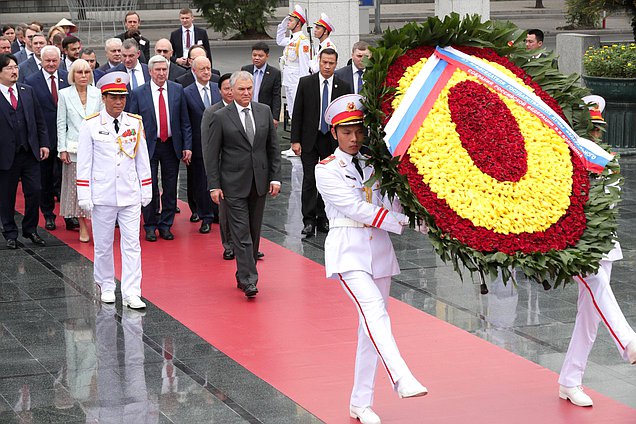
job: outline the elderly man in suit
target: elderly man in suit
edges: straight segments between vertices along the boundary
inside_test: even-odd
[[[227,106],[214,113],[212,117],[210,139],[203,142],[205,167],[213,201],[218,204],[224,198],[229,211],[230,226],[237,265],[236,279],[239,287],[249,299],[258,293],[257,285],[258,275],[256,264],[265,202],[267,193],[276,196],[280,190],[280,162],[278,141],[271,112],[268,106],[252,101],[253,78],[251,74],[245,71],[238,71],[233,74],[230,80],[234,101]]]
[[[17,60],[13,54],[0,54],[0,126],[0,133],[4,136],[0,137],[0,217],[7,248],[17,249],[18,228],[14,218],[17,187],[20,179],[25,200],[25,212],[22,224],[22,235],[38,245],[46,244],[37,233],[39,213],[40,183],[40,162],[49,156],[49,140],[45,122],[40,106],[32,88],[18,83],[18,69]]]
[[[41,50],[42,70],[26,77],[25,83],[33,88],[39,104],[42,110],[47,129],[49,140],[50,156],[45,160],[41,161],[41,194],[40,207],[45,219],[45,229],[50,230],[56,230],[55,220],[56,216],[54,212],[55,202],[54,198],[55,192],[56,179],[61,177],[61,162],[58,158],[57,144],[58,140],[57,133],[57,113],[58,91],[69,86],[66,71],[58,69],[60,62],[60,51],[57,47],[48,45]],[[66,222],[66,228],[71,231],[79,226],[76,219],[68,218]]]
[[[19,64],[19,82],[24,82],[27,76],[36,73],[40,71],[41,65],[41,51],[43,47],[47,45],[45,36],[41,33],[35,33],[31,39],[31,47],[33,50],[33,54],[28,59],[23,62]]]
[[[188,54],[191,47],[195,45],[201,45],[205,49],[208,58],[211,58],[211,53],[208,35],[205,29],[193,26],[193,11],[188,8],[184,8],[179,11],[179,18],[181,22],[181,27],[172,32],[170,36],[170,41],[174,49],[174,54],[171,60],[182,66],[187,67],[191,65],[188,62]]]
[[[199,45],[195,45],[190,48],[188,53],[187,66],[190,67],[192,62],[198,57],[207,57],[212,63],[213,61],[203,46]],[[196,78],[191,70],[183,75],[177,78],[176,81],[184,87],[184,88],[194,83]],[[211,83],[217,83],[220,76],[220,71],[212,67]]]
[[[277,68],[270,65],[267,62],[269,58],[269,46],[263,42],[258,42],[252,46],[252,64],[243,66],[242,70],[247,71],[253,74],[254,78],[253,101],[266,104],[270,107],[274,120],[275,127],[277,127],[280,118],[281,106],[281,73]]]
[[[188,174],[188,181],[192,180],[193,190],[197,208],[191,212],[197,215],[202,222],[199,231],[204,234],[210,232],[210,225],[215,219],[218,223],[218,206],[212,202],[207,187],[207,179],[202,155],[201,138],[201,123],[204,111],[221,100],[221,96],[217,84],[210,84],[211,70],[210,61],[204,57],[199,57],[192,63],[192,69],[196,77],[196,82],[183,90],[187,104],[189,117],[192,128],[192,159],[187,168]]]
[[[111,38],[105,41],[105,52],[107,61],[96,69],[95,82],[102,76],[111,69],[115,67],[121,63],[121,52],[123,41],[117,38]]]
[[[165,240],[173,240],[174,236],[171,231],[177,202],[177,178],[180,159],[187,165],[190,163],[192,151],[192,131],[188,116],[186,101],[183,96],[183,88],[178,84],[167,80],[168,62],[163,56],[155,55],[148,61],[151,79],[132,93],[130,112],[141,115],[144,125],[151,166],[153,195],[152,202],[142,209],[147,241],[157,241],[155,230],[159,229],[159,236]],[[161,178],[163,192],[161,196],[161,215],[158,220],[159,202],[158,170],[161,164]]]
[[[329,47],[321,51],[319,55],[319,73],[314,74],[301,78],[298,87],[292,116],[291,139],[291,146],[294,153],[301,156],[303,168],[303,178],[301,200],[304,227],[301,233],[311,238],[317,230],[326,234],[329,230],[329,224],[325,214],[323,202],[316,188],[314,169],[319,160],[326,158],[333,153],[337,145],[324,119],[324,112],[330,101],[343,95],[351,93],[349,85],[334,75],[338,57],[337,52]]]
[[[354,94],[359,94],[362,88],[363,82],[363,75],[365,70],[365,66],[363,62],[365,58],[369,58],[371,54],[368,43],[364,41],[357,41],[352,47],[351,65],[343,67],[335,71],[335,75],[340,79],[346,82],[351,87]]]
[[[160,55],[164,57],[169,61],[172,56],[173,52],[173,48],[169,40],[165,38],[160,38],[155,44],[155,54]],[[186,74],[187,70],[180,66],[174,63],[170,62],[168,73],[168,81],[176,81],[178,77]]]

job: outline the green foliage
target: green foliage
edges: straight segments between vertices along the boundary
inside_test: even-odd
[[[566,15],[566,21],[570,24],[577,28],[593,28],[597,27],[601,20],[601,14],[605,1],[593,0],[566,0],[566,6],[567,10]]]
[[[584,65],[585,75],[603,77],[626,78],[636,78],[636,44],[633,43],[629,44],[616,44],[609,46],[603,46],[599,48],[590,48],[585,54],[583,65]]]
[[[508,56],[515,64],[523,69],[547,92],[559,103],[574,130],[581,135],[586,135],[592,126],[589,113],[581,99],[590,91],[577,85],[578,75],[565,76],[553,67],[554,53],[530,60],[533,54],[524,49],[525,32],[509,22],[493,21],[481,22],[480,17],[476,15],[460,19],[459,15],[453,13],[442,21],[435,16],[420,24],[411,23],[398,30],[387,30],[372,53],[365,72],[365,82],[362,93],[368,111],[364,121],[369,128],[369,147],[372,153],[371,161],[376,171],[376,178],[381,179],[383,191],[399,198],[411,221],[424,220],[429,228],[429,238],[437,254],[446,262],[451,262],[461,279],[462,269],[467,269],[473,277],[475,273],[496,276],[499,270],[506,281],[512,278],[510,269],[517,268],[538,282],[553,281],[555,287],[570,280],[571,276],[595,272],[603,255],[612,249],[616,230],[618,209],[609,207],[620,202],[619,189],[605,189],[612,183],[622,183],[620,168],[616,159],[609,163],[602,175],[591,178],[589,200],[585,208],[587,227],[576,246],[559,251],[553,250],[544,254],[522,254],[508,255],[501,252],[480,252],[465,245],[441,231],[410,189],[407,179],[397,169],[399,158],[393,158],[385,146],[383,124],[385,116],[381,109],[383,98],[395,90],[385,86],[386,75],[391,64],[409,49],[423,45],[435,46],[466,45],[493,48],[500,56]]]
[[[221,32],[225,35],[231,31],[239,31],[242,35],[266,34],[267,19],[273,15],[275,8],[278,4],[278,0],[192,0],[194,4],[210,24],[213,29]]]

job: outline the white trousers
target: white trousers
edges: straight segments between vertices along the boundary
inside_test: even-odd
[[[94,280],[100,286],[102,291],[115,290],[115,274],[113,250],[115,222],[119,222],[120,236],[120,246],[122,258],[122,269],[121,286],[122,298],[126,298],[134,295],[141,296],[141,251],[139,237],[140,226],[141,204],[120,207],[114,206],[95,205],[92,214],[92,221],[94,244]]]
[[[373,403],[374,385],[378,361],[380,359],[394,387],[398,380],[403,377],[412,375],[401,355],[392,334],[390,320],[387,310],[387,305],[390,289],[391,277],[379,278],[375,279],[368,273],[361,271],[349,271],[339,275],[341,284],[355,305],[359,315],[358,338],[354,376],[354,384],[351,396],[350,404],[359,407],[370,407]]]
[[[285,90],[287,105],[287,109],[290,119],[292,118],[293,112],[294,102],[298,84],[297,80],[296,83],[292,85],[290,83],[290,86],[286,85],[284,86]]]
[[[626,320],[617,302],[610,285],[612,266],[612,260],[601,260],[598,273],[584,277],[578,276],[573,279],[579,284],[578,309],[573,332],[567,353],[559,377],[559,384],[568,387],[581,386],[589,354],[596,338],[599,324],[602,321],[607,328],[623,359],[627,360],[625,348],[631,341],[636,339],[636,334]]]

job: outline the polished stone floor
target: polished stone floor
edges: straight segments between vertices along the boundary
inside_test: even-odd
[[[42,249],[27,242],[14,252],[0,247],[0,423],[91,423],[102,422],[125,423],[151,422],[162,423],[311,423],[320,421],[289,398],[212,346],[167,314],[150,304],[146,315],[102,305],[95,301],[91,262],[44,230],[39,231],[48,244]],[[393,239],[403,273],[394,279],[391,296],[558,373],[567,347],[576,311],[577,289],[573,286],[547,291],[521,278],[517,287],[492,281],[489,295],[479,295],[479,287],[467,279],[462,283],[451,267],[440,262],[425,236],[410,230]],[[283,193],[274,200],[268,200],[263,232],[264,237],[312,260],[322,264],[324,235],[306,241],[301,239],[300,195],[299,186],[302,176],[299,158],[283,158]],[[636,157],[621,160],[626,181],[623,193],[619,236],[625,258],[614,266],[612,287],[629,322],[636,326],[636,283],[632,277],[636,254]],[[585,380],[585,385],[636,409],[636,368],[621,361],[606,330],[602,329],[592,352]],[[182,171],[180,197],[185,200],[185,175]],[[181,213],[190,214],[186,206]]]

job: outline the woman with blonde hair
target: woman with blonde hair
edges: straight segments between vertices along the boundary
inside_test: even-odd
[[[61,196],[60,205],[60,215],[66,217],[77,217],[80,224],[80,242],[90,242],[90,235],[86,221],[91,216],[80,208],[77,200],[76,177],[76,165],[79,129],[84,118],[99,112],[102,108],[101,91],[92,85],[93,79],[93,74],[88,62],[82,59],[78,59],[73,62],[68,74],[68,82],[72,85],[59,91],[58,96],[57,128],[58,136],[58,150],[60,159],[63,163]]]
[[[56,45],[53,41],[53,39],[56,34],[60,34],[63,39],[66,35],[65,29],[59,26],[52,26],[49,30],[48,32],[47,39],[48,44],[52,45]]]

